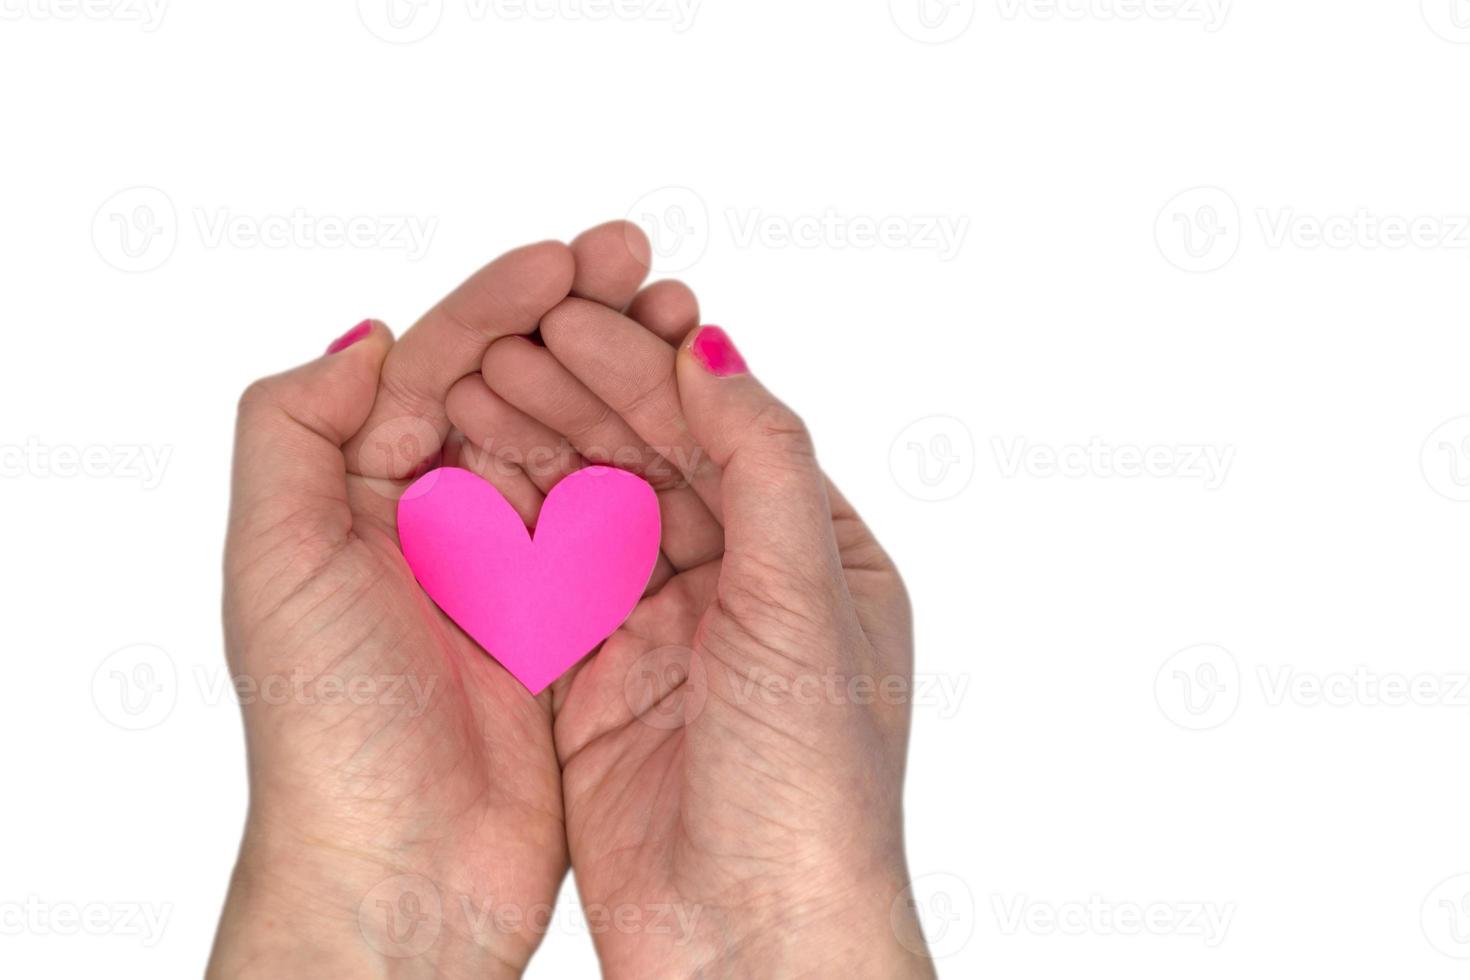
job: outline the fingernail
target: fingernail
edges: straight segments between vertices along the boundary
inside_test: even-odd
[[[708,325],[701,328],[691,344],[690,350],[695,359],[707,370],[717,377],[728,377],[748,373],[748,366],[726,332],[718,326]]]
[[[326,351],[327,355],[335,354],[351,346],[370,334],[372,327],[372,320],[365,320],[331,343]]]

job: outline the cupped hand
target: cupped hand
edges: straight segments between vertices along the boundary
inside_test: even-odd
[[[543,494],[568,471],[591,460],[643,472],[659,492],[664,524],[661,558],[647,594],[623,628],[554,688],[555,736],[572,865],[604,969],[612,977],[755,976],[925,977],[932,972],[911,910],[906,905],[901,803],[912,666],[911,615],[899,574],[869,531],[822,473],[802,421],[755,380],[723,330],[698,327],[695,297],[679,283],[658,283],[633,296],[641,268],[620,277],[624,291],[562,301],[540,321],[545,347],[511,336],[490,345],[479,377],[462,380],[449,395],[450,417],[466,438],[459,461],[497,484],[531,521]],[[623,227],[621,237],[641,241],[636,229]]]
[[[396,342],[381,323],[365,323],[308,365],[252,384],[240,400],[225,571],[224,609],[228,663],[240,693],[246,729],[251,800],[245,835],[211,964],[211,976],[517,976],[540,940],[567,864],[558,760],[554,751],[550,694],[535,698],[428,601],[402,560],[395,531],[396,501],[409,478],[455,448],[445,404],[454,383],[478,370],[484,352],[498,337],[534,332],[542,316],[570,295],[599,294],[598,234],[567,245],[550,242],[511,251],[470,278]]]

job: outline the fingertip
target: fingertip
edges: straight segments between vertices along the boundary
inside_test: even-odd
[[[518,248],[507,253],[491,264],[504,269],[524,292],[518,301],[523,313],[533,320],[566,298],[571,292],[577,271],[577,264],[572,249],[565,243],[555,240],[547,240]]]
[[[749,366],[729,335],[721,326],[707,324],[692,332],[684,346],[696,364],[707,374],[717,378],[730,378],[749,374]]]
[[[571,293],[619,310],[626,308],[650,270],[652,251],[648,237],[638,225],[624,220],[603,223],[576,236],[570,247],[575,257],[576,271]]]
[[[375,319],[370,318],[363,320],[331,342],[325,350],[324,356],[334,356],[359,345],[364,341],[372,340],[371,346],[383,348],[393,340],[392,333],[384,323]]]
[[[627,315],[670,345],[680,346],[698,325],[700,312],[697,296],[688,285],[678,280],[662,280],[644,287],[630,303]]]

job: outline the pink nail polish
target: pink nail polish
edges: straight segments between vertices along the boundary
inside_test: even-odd
[[[372,328],[372,320],[364,320],[330,344],[326,351],[328,355],[334,354],[346,349],[369,335]]]
[[[726,332],[718,326],[708,325],[701,328],[691,344],[691,353],[704,368],[717,377],[728,377],[748,373],[748,366]]]

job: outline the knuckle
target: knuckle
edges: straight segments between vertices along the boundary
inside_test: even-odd
[[[237,414],[242,418],[274,405],[277,401],[276,382],[274,378],[261,378],[250,383],[244,388],[237,401]]]
[[[814,458],[815,454],[813,442],[807,426],[797,413],[783,403],[775,402],[761,409],[751,421],[751,431],[762,445],[788,455]]]

